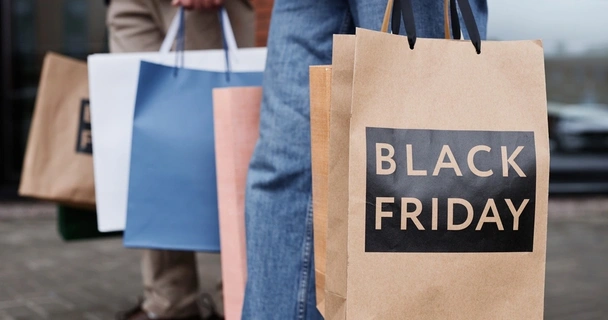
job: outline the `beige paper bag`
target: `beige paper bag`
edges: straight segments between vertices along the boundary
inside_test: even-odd
[[[232,87],[234,88],[213,89],[214,123],[219,217],[223,287],[225,318],[229,320],[241,319],[247,275],[246,246],[245,219],[245,194],[247,173],[250,160],[252,156],[259,133],[259,117],[262,92],[262,87]]]
[[[406,37],[359,29],[356,37],[350,134],[347,286],[346,315],[347,319],[543,319],[549,164],[549,155],[543,49],[540,41],[484,42],[478,55],[469,41],[418,38],[412,50]]]
[[[335,35],[333,41],[331,91],[330,129],[329,142],[329,170],[328,175],[329,185],[327,198],[332,199],[328,204],[327,227],[327,254],[328,258],[326,264],[326,296],[325,309],[326,319],[345,319],[347,244],[347,232],[348,202],[348,168],[349,130],[355,42],[355,35]]]
[[[347,275],[346,271],[348,238],[347,236],[348,206],[343,204],[348,203],[348,157],[344,155],[349,154],[349,137],[355,45],[355,35],[334,35],[333,43],[332,64],[329,161],[330,165],[328,176],[329,183],[328,198],[333,200],[328,204],[327,223],[327,251],[326,274],[325,319],[346,319],[346,299]],[[444,22],[446,26],[445,35],[448,39],[450,30],[449,25],[450,18],[449,9],[449,2],[444,3]],[[382,28],[387,31],[389,14],[392,9],[392,2],[389,0]]]
[[[24,161],[19,191],[20,195],[67,204],[79,207],[93,207],[95,203],[90,117],[88,95],[87,65],[83,62],[49,52],[45,57]]]
[[[326,250],[328,203],[329,135],[329,119],[331,91],[331,66],[310,66],[310,100],[311,138],[313,214],[316,290],[317,307],[322,315],[325,315],[325,300]]]

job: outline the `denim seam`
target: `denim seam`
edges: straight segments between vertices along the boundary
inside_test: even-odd
[[[310,266],[311,251],[312,233],[312,199],[309,198],[305,224],[306,232],[306,236],[304,240],[304,244],[302,256],[302,261],[303,261],[299,292],[298,293],[298,319],[303,320],[306,316],[306,310],[308,298],[308,289]]]

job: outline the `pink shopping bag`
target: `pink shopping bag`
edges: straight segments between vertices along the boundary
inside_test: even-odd
[[[234,88],[213,89],[214,121],[219,217],[224,303],[226,320],[241,319],[241,315],[247,274],[244,206],[245,202],[245,188],[248,166],[259,134],[259,114],[262,92],[261,87],[232,87]]]

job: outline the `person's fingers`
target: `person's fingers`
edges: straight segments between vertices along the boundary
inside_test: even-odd
[[[199,10],[203,9],[205,4],[205,0],[194,0],[193,9],[195,10]]]
[[[212,6],[212,0],[194,0],[194,9],[197,10],[209,10]]]
[[[224,0],[172,0],[172,5],[177,6],[181,6],[189,10],[200,10],[202,11],[215,10],[219,8],[224,4]]]
[[[176,4],[181,6],[185,8],[186,9],[190,10],[195,8],[195,1],[193,0],[175,0],[173,1],[177,3]]]
[[[220,8],[224,3],[224,0],[196,0],[194,1],[199,3],[195,7],[195,9],[199,10],[208,11],[216,10]]]

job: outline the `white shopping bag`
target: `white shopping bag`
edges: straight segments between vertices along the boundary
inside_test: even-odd
[[[92,130],[94,170],[98,223],[98,227],[101,232],[107,232],[124,230],[126,221],[132,129],[140,62],[145,61],[171,66],[176,64],[176,53],[169,52],[175,39],[180,21],[180,16],[178,13],[173,20],[160,52],[141,53],[95,54],[88,57],[88,63]],[[184,68],[221,72],[227,71],[227,64],[234,72],[259,72],[264,70],[266,58],[266,48],[254,48],[238,49],[226,11],[222,10],[222,19],[229,55],[223,50],[185,51],[183,64]],[[229,65],[226,60],[228,56]]]

